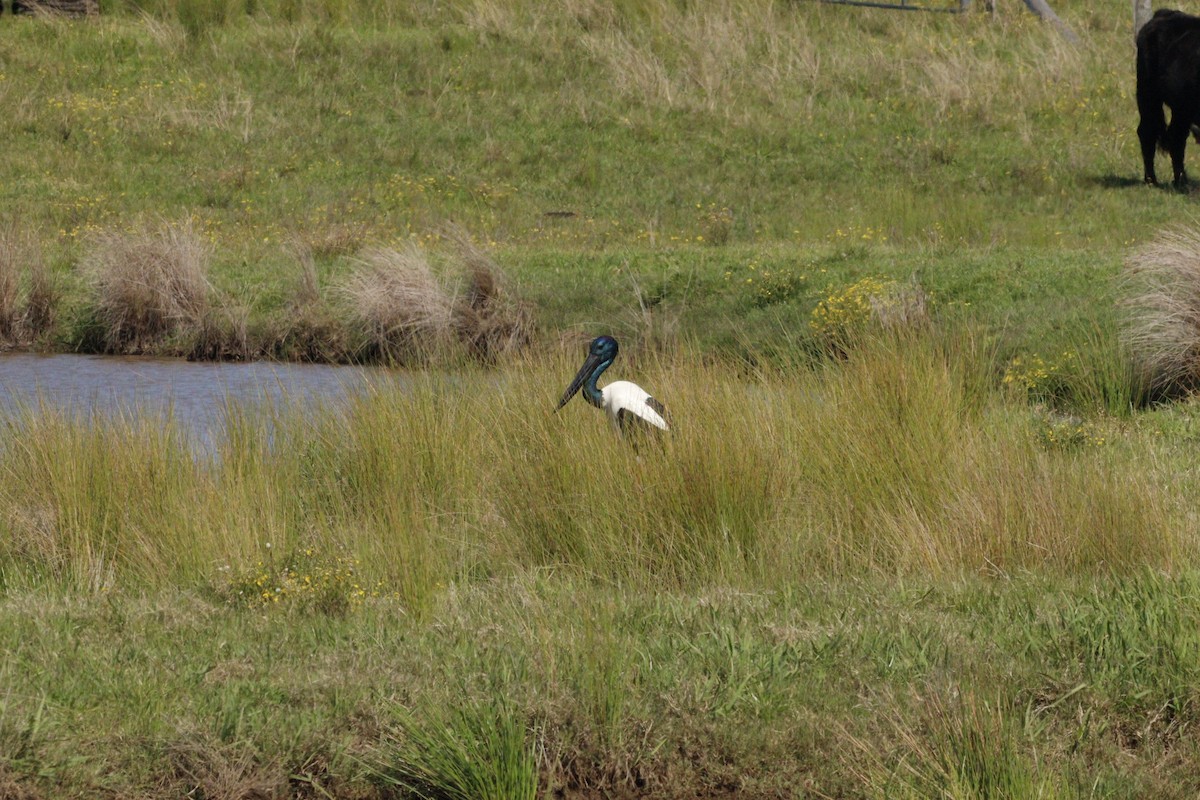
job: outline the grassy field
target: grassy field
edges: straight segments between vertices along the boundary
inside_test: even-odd
[[[494,374],[427,379],[365,396],[344,413],[280,413],[270,448],[263,417],[234,413],[212,456],[197,459],[174,427],[130,420],[84,425],[43,408],[12,417],[0,464],[3,696],[1,785],[17,796],[402,796],[399,785],[445,797],[533,797],[532,786],[573,796],[1186,797],[1193,794],[1196,630],[1194,416],[1175,406],[1124,418],[1030,411],[1024,392],[997,386],[967,341],[922,333],[857,340],[843,360],[759,371],[676,360],[639,362],[648,384],[670,388],[677,428],[664,444],[634,450],[582,404],[552,416],[553,377],[569,374],[570,361],[531,361]]]
[[[362,358],[343,284],[366,248],[419,246],[441,260],[449,225],[487,249],[533,307],[542,333],[601,327],[636,337],[647,307],[684,341],[737,350],[803,338],[808,315],[819,299],[865,276],[917,277],[945,305],[969,303],[1034,348],[1079,320],[1104,319],[1109,284],[1129,246],[1189,217],[1189,197],[1140,187],[1130,26],[1123,9],[1101,12],[1081,3],[1060,8],[1084,41],[1076,47],[1020,9],[972,15],[904,14],[760,0],[725,0],[698,10],[670,2],[542,4],[477,2],[384,4],[255,2],[181,1],[133,7],[114,2],[109,14],[90,21],[12,20],[0,30],[6,49],[0,91],[11,110],[0,123],[10,153],[0,168],[7,235],[34,252],[16,263],[44,263],[55,280],[57,314],[24,337],[51,348],[193,352],[196,327],[219,328],[234,354]],[[142,237],[165,226],[187,226],[209,246],[202,262],[211,283],[209,326],[182,319],[178,335],[115,344],[102,334],[95,276],[86,267],[113,237]]]
[[[1200,792],[1193,726],[1200,722],[1197,404],[1180,393],[1200,379],[1200,254],[1191,193],[1140,185],[1129,10],[1067,0],[1053,4],[1081,40],[1074,46],[1012,2],[993,15],[897,13],[778,0],[294,2],[287,0],[115,0],[89,20],[0,17],[0,132],[0,335],[14,348],[376,361],[426,367],[341,409],[232,410],[213,450],[198,456],[177,426],[148,418],[76,419],[44,406],[3,412],[0,442],[0,797],[427,798],[1192,798]],[[551,414],[590,337],[607,331],[623,342],[615,377],[633,377],[669,405],[672,435],[633,447],[579,400]]]

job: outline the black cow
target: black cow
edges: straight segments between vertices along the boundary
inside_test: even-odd
[[[1181,188],[1188,182],[1184,166],[1184,155],[1187,137],[1194,121],[1200,119],[1200,18],[1175,10],[1159,9],[1139,31],[1137,37],[1137,101],[1140,117],[1138,132],[1144,163],[1144,179],[1147,184],[1157,184],[1153,160],[1160,144],[1170,155],[1176,187]],[[1171,109],[1171,123],[1167,125],[1163,108],[1164,104]]]

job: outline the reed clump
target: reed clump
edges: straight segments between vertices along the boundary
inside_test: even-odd
[[[811,522],[812,559],[831,560],[838,570],[867,566],[884,572],[917,570],[933,574],[964,569],[988,572],[1047,568],[1075,573],[1129,562],[1130,547],[1156,563],[1169,564],[1180,551],[1180,537],[1155,535],[1154,530],[1170,530],[1168,505],[1147,471],[1121,462],[1112,451],[1098,446],[1065,458],[1041,446],[1027,407],[1004,404],[976,371],[988,368],[970,356],[976,347],[960,339],[902,338],[883,337],[851,351],[843,364],[826,367],[826,377],[805,402],[800,400],[796,427],[808,458],[796,461]]]
[[[104,346],[108,352],[133,352],[154,351],[164,340],[184,337],[202,329],[210,309],[210,285],[207,277],[211,255],[211,246],[189,222],[174,224],[165,222],[133,232],[110,231],[97,234],[82,261],[81,268],[90,281],[96,313]]]
[[[197,496],[192,492],[203,483],[190,464],[191,454],[177,428],[169,420],[81,418],[46,406],[26,408],[5,420],[11,437],[4,449],[2,469],[8,480],[3,492],[5,537],[0,549],[0,576],[12,576],[15,567],[27,580],[73,586],[92,592],[112,587],[118,580],[157,583],[162,579],[175,580],[200,567],[188,542],[195,533],[187,509]]]

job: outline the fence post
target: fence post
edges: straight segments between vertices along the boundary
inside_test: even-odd
[[[1133,29],[1135,40],[1142,26],[1147,22],[1151,15],[1151,0],[1133,0]]]

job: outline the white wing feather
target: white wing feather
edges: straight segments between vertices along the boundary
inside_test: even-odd
[[[668,424],[661,414],[651,406],[652,396],[636,384],[626,381],[616,381],[601,388],[603,406],[615,423],[623,410],[660,429],[667,430]]]

